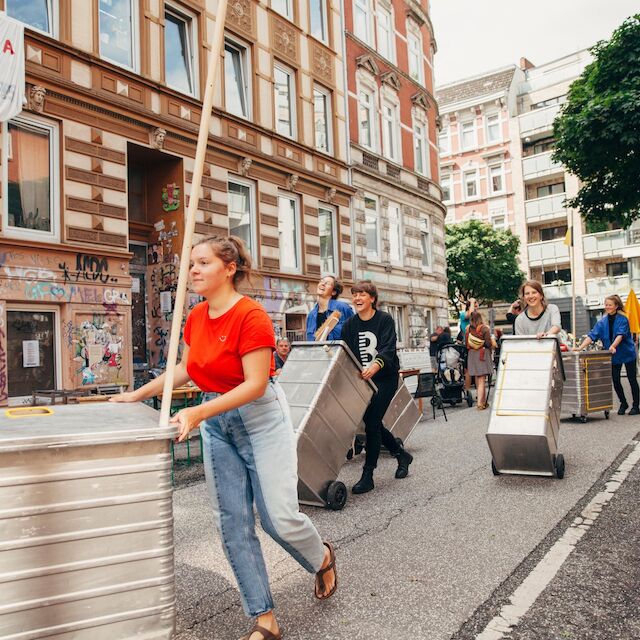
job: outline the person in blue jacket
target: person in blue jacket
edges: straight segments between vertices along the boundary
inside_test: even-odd
[[[308,314],[306,326],[306,337],[307,341],[314,341],[316,332],[323,324],[331,313],[336,310],[340,312],[341,316],[338,323],[328,335],[327,340],[339,340],[341,337],[342,327],[346,320],[353,316],[354,312],[349,304],[343,301],[337,299],[343,291],[343,285],[333,276],[327,275],[322,277],[317,286],[317,302]]]
[[[606,313],[596,324],[576,350],[580,351],[596,340],[602,341],[604,348],[612,352],[612,369],[613,385],[620,402],[618,415],[624,415],[628,407],[621,382],[621,374],[622,366],[625,366],[632,393],[632,407],[628,415],[640,415],[640,392],[637,380],[637,350],[631,335],[629,321],[623,313],[623,303],[618,295],[612,295],[605,298],[604,304]]]

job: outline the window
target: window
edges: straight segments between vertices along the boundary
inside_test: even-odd
[[[431,257],[432,253],[431,244],[431,236],[430,221],[424,218],[421,222],[420,234],[421,234],[422,264],[423,270],[429,270],[431,267]]]
[[[500,129],[500,114],[494,114],[486,116],[486,134],[488,143],[494,143],[500,141],[502,137]]]
[[[566,96],[560,96],[551,98],[531,105],[530,110],[535,110],[547,107],[552,105],[565,103],[566,99]]]
[[[197,95],[197,73],[196,54],[197,40],[193,32],[195,21],[192,17],[182,12],[177,11],[167,5],[165,5],[165,77],[167,86],[193,96]]]
[[[398,106],[386,100],[383,103],[383,149],[385,157],[390,160],[395,162],[399,162],[399,131]]]
[[[491,222],[492,226],[496,229],[502,229],[506,228],[506,217],[503,212],[504,211],[500,211],[491,214]]]
[[[624,261],[625,262],[610,263],[606,265],[607,275],[610,277],[622,276],[628,274],[628,262]]]
[[[271,0],[271,8],[278,13],[291,20],[293,20],[293,4],[292,0]]]
[[[410,77],[418,83],[423,84],[424,80],[423,54],[422,49],[422,38],[418,27],[411,25],[408,29],[407,41],[408,51],[408,69]]]
[[[540,230],[540,241],[548,241],[562,239],[566,236],[567,230],[568,229],[567,225],[561,225],[554,227],[548,228],[544,228]]]
[[[537,187],[536,194],[537,198],[545,197],[553,195],[565,193],[565,186],[564,182],[559,183]]]
[[[392,17],[389,9],[379,3],[377,14],[377,52],[388,60],[394,61],[394,38]]]
[[[473,198],[477,198],[479,195],[478,183],[478,179],[477,170],[469,171],[464,173],[464,181],[465,195],[467,199]]]
[[[365,219],[366,239],[367,259],[379,260],[380,255],[379,246],[379,217],[377,200],[373,198],[365,196]]]
[[[54,35],[54,0],[6,0],[5,6],[8,16],[34,29],[50,35]]]
[[[371,30],[371,15],[370,0],[354,0],[354,32],[357,37],[368,44],[372,45]]]
[[[251,119],[251,102],[249,57],[247,48],[225,39],[224,53],[225,85],[225,108],[230,113],[247,119]]]
[[[365,89],[361,89],[359,93],[359,141],[361,145],[370,149],[376,150],[375,135],[375,129],[374,125],[375,119],[375,115],[374,98],[373,93]]]
[[[296,134],[295,86],[293,71],[276,63],[274,67],[274,92],[276,119],[276,128],[277,132],[287,137],[294,138]]]
[[[553,284],[557,284],[559,282],[567,283],[571,282],[571,268],[565,268],[557,269],[544,271],[543,276],[543,283],[547,285]]]
[[[332,120],[331,109],[331,95],[329,91],[317,85],[314,88],[314,116],[315,144],[315,148],[326,153],[331,153],[332,144],[331,125]]]
[[[58,131],[56,126],[43,120],[18,117],[8,122],[3,137],[5,147],[3,154],[8,160],[2,182],[6,190],[4,194],[4,226],[9,236],[20,237],[40,238],[44,240],[56,238],[58,234],[57,212],[59,208],[58,197],[59,184],[58,139]]]
[[[386,305],[386,310],[392,317],[394,321],[396,332],[397,340],[398,344],[404,342],[404,311],[403,307],[396,305]]]
[[[417,173],[429,177],[430,173],[428,147],[427,126],[422,122],[414,122],[414,143],[415,169]]]
[[[134,55],[136,43],[135,32],[135,14],[132,0],[99,0],[100,56],[118,65],[134,69],[136,61]]]
[[[490,165],[489,168],[489,175],[490,191],[492,194],[504,192],[504,182],[503,169],[502,165]]]
[[[314,37],[323,42],[328,43],[327,12],[326,0],[310,0],[309,4],[310,18],[310,34]]]
[[[390,203],[388,207],[389,237],[389,258],[391,263],[399,265],[403,264],[402,255],[403,251],[402,232],[400,206],[395,203]]]
[[[474,121],[462,122],[460,126],[461,134],[461,144],[463,149],[470,149],[476,147],[476,138],[475,125]]]
[[[443,125],[439,133],[439,137],[438,141],[440,154],[443,155],[447,155],[451,153],[450,134],[450,130],[448,126],[444,127]]]
[[[298,201],[295,196],[285,195],[279,195],[278,223],[280,260],[280,267],[281,271],[300,272],[301,268],[300,234],[298,218]]]
[[[320,206],[319,211],[320,262],[321,273],[338,276],[337,243],[337,239],[335,219],[335,210],[325,206]]]
[[[255,220],[254,188],[251,182],[234,178],[229,180],[228,185],[228,212],[229,234],[240,237],[245,243],[255,258],[257,253],[256,248],[255,233],[256,229]]]
[[[452,200],[452,175],[441,176],[440,184],[442,191],[442,196],[443,202],[448,202]]]

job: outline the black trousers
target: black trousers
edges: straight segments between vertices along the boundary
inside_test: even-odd
[[[624,364],[626,371],[628,380],[631,387],[633,407],[638,407],[640,402],[640,392],[637,380],[637,364],[635,359]],[[621,382],[621,376],[622,364],[612,364],[612,369],[613,385],[621,404],[627,404],[623,388]]]
[[[376,468],[382,443],[394,455],[400,452],[400,448],[389,430],[384,427],[382,420],[398,388],[399,380],[397,376],[391,376],[375,381],[378,390],[372,399],[364,415],[366,439],[366,446],[365,467],[372,469]]]

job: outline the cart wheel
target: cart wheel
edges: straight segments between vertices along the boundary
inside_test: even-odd
[[[565,471],[565,467],[564,456],[561,454],[557,454],[555,461],[555,466],[556,478],[561,479],[564,477]]]
[[[467,400],[468,407],[472,407],[474,402],[473,397],[473,396],[470,391],[467,391],[466,394],[466,402]]]
[[[342,509],[346,503],[347,497],[347,490],[345,484],[339,481],[334,481],[329,486],[327,492],[327,506],[329,509],[337,511]]]
[[[580,416],[580,422],[584,424],[587,422],[587,416]]]
[[[610,417],[610,412],[609,410],[605,410],[604,412],[605,418],[606,419],[608,420]]]
[[[347,453],[346,455],[346,459],[351,461],[354,455],[354,451],[353,448],[350,448]]]
[[[500,473],[497,469],[493,460],[491,462],[491,466],[492,472],[494,476],[498,476],[501,475]]]

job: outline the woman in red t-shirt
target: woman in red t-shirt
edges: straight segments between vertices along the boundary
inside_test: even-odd
[[[188,316],[184,331],[184,352],[175,374],[174,385],[179,387],[192,379],[205,393],[202,405],[181,410],[170,420],[179,426],[178,442],[184,440],[192,429],[201,424],[205,473],[217,525],[227,557],[235,574],[246,615],[256,618],[256,624],[245,640],[279,640],[281,636],[273,611],[273,603],[261,549],[255,533],[254,500],[258,511],[263,529],[308,571],[316,573],[315,596],[324,600],[334,594],[337,585],[334,551],[330,543],[323,542],[308,517],[299,511],[297,496],[297,461],[295,437],[285,396],[275,379],[273,354],[275,339],[272,323],[261,305],[237,291],[237,285],[250,275],[252,261],[241,239],[232,236],[206,238],[192,248],[190,274],[193,291],[205,297],[205,301],[195,306]],[[111,401],[128,402],[144,400],[162,392],[165,374],[136,390],[113,397]]]

